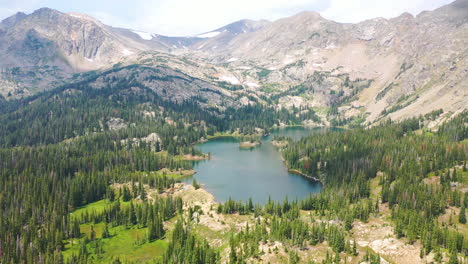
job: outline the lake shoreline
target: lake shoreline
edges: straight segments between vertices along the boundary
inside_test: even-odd
[[[274,129],[268,136],[252,139],[246,136],[236,137],[236,134],[217,134],[216,139],[212,138],[203,144],[197,146],[198,151],[211,154],[212,159],[205,162],[194,161],[194,168],[197,172],[196,179],[205,189],[215,196],[215,201],[226,201],[230,197],[235,200],[246,200],[250,198],[261,204],[268,202],[268,197],[276,201],[283,201],[286,196],[300,200],[308,197],[312,193],[319,193],[323,186],[319,180],[299,172],[290,171],[282,159],[281,151],[272,142],[275,135],[286,137],[296,140],[314,133],[320,132],[322,128],[312,129],[307,129],[300,127],[291,127],[284,129]],[[192,178],[188,177],[181,181],[190,185]],[[294,173],[302,176],[297,177]],[[244,148],[240,147],[241,143]]]
[[[288,167],[288,172],[295,174],[300,175],[306,178],[313,180],[317,182],[319,182],[323,185],[322,179],[321,181],[320,179],[313,176],[311,176],[300,171],[295,169],[289,169]]]

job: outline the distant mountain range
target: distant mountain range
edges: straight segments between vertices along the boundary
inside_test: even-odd
[[[322,119],[322,125],[339,124],[344,122],[371,123],[389,118],[397,120],[430,112],[442,108],[445,114],[433,126],[468,107],[468,0],[459,0],[430,12],[423,12],[415,17],[406,13],[392,19],[377,18],[354,24],[345,24],[327,20],[314,12],[305,12],[273,22],[242,20],[209,32],[187,37],[170,37],[133,30],[108,26],[89,16],[75,13],[64,13],[48,8],[42,8],[30,14],[18,13],[0,22],[0,95],[7,100],[17,99],[66,84],[80,81],[91,77],[100,80],[99,75],[109,75],[111,69],[115,79],[134,74],[135,81],[158,91],[172,89],[170,93],[160,94],[170,100],[176,97],[184,98],[183,94],[203,97],[204,104],[221,109],[231,105],[266,104],[279,108],[303,107],[313,108]],[[166,72],[194,80],[195,86],[184,81],[151,83],[148,77],[155,69],[159,74]]]

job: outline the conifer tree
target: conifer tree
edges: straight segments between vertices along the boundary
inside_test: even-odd
[[[200,188],[200,186],[194,177],[192,184],[193,186],[196,190]]]
[[[466,218],[465,207],[464,203],[461,207],[459,215],[459,222],[463,224],[466,224]]]

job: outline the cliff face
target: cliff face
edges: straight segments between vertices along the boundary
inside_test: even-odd
[[[28,16],[20,16],[22,19],[6,19],[14,21],[5,23],[1,35],[0,54],[2,67],[11,67],[16,66],[23,67],[47,65],[52,66],[56,64],[66,71],[93,69],[103,65],[118,61],[126,56],[133,50],[123,51],[127,46],[110,32],[106,26],[91,18],[84,16],[69,14],[64,14],[51,9],[44,8],[36,11]]]

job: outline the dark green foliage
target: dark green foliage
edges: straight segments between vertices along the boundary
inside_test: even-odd
[[[262,215],[263,221],[257,221],[255,225],[251,227],[247,224],[246,228],[237,234],[232,236],[229,243],[230,249],[230,263],[241,263],[251,257],[258,257],[260,253],[258,244],[267,241],[281,241],[286,245],[302,248],[308,245],[316,245],[326,241],[337,255],[346,250],[351,253],[349,242],[346,248],[346,231],[338,225],[323,223],[325,222],[309,224],[299,219],[300,204],[296,202],[289,203],[287,199],[282,203],[276,203],[270,200],[264,207],[255,206],[254,212],[257,216]],[[248,207],[249,201],[246,206],[239,202],[235,202],[230,199],[218,208],[218,212],[233,213],[241,212],[246,214],[252,213],[244,208]],[[298,261],[296,252],[292,249],[293,253],[289,252],[291,261]]]
[[[221,114],[218,109],[202,108],[197,98],[177,102],[165,100],[152,90],[132,78],[108,81],[113,84],[96,90],[91,83],[101,75],[97,74],[80,83],[70,84],[17,101],[0,100],[0,205],[2,212],[0,219],[0,245],[4,263],[39,262],[39,254],[46,263],[63,249],[63,240],[80,237],[79,223],[90,221],[97,223],[102,221],[119,225],[151,226],[149,240],[160,238],[164,233],[161,229],[161,221],[173,213],[173,209],[156,214],[147,212],[156,218],[154,222],[140,219],[139,206],[133,203],[129,208],[119,209],[119,200],[126,202],[139,198],[144,201],[146,196],[145,185],[162,191],[172,185],[175,181],[164,176],[160,177],[150,173],[165,168],[172,170],[191,168],[191,163],[173,158],[175,154],[197,153],[192,144],[216,132],[239,129],[244,134],[254,133],[256,127],[268,129],[279,122],[296,124],[308,118],[308,114],[299,114],[299,108],[294,111],[279,110],[259,104],[241,108],[228,107]],[[78,220],[69,219],[69,213],[75,209],[103,198],[115,203],[110,212],[106,209],[106,214],[85,215]],[[127,182],[122,188],[114,190],[108,185]],[[159,139],[148,141],[143,139],[154,132]],[[86,260],[86,254],[82,254],[77,261]],[[175,203],[176,210],[182,211],[180,203]],[[146,173],[146,178],[135,172]],[[155,153],[163,150],[169,154]]]
[[[462,205],[461,210],[460,208],[459,218],[459,222],[463,224],[466,224],[466,218],[465,209],[465,205]]]
[[[149,201],[145,187],[162,191],[174,185],[175,179],[151,173],[166,168],[172,170],[191,168],[192,164],[173,156],[180,154],[198,154],[193,144],[213,133],[238,130],[245,134],[253,134],[256,128],[268,129],[280,123],[299,124],[306,119],[319,120],[314,111],[306,108],[277,109],[259,104],[239,108],[227,107],[223,111],[201,105],[206,99],[197,97],[178,102],[163,100],[157,93],[130,78],[97,90],[89,84],[93,79],[72,84],[19,101],[0,101],[0,263],[63,263],[64,241],[73,239],[80,242],[78,254],[69,259],[69,263],[87,263],[91,254],[99,257],[103,253],[101,241],[92,225],[89,237],[82,237],[79,224],[106,223],[102,234],[103,239],[111,237],[108,226],[148,228],[144,243],[167,237],[163,222],[182,212],[182,199],[169,197]],[[367,221],[370,215],[377,212],[376,199],[371,197],[370,182],[380,171],[381,200],[390,206],[397,236],[407,238],[410,243],[420,239],[426,255],[435,250],[436,259],[440,257],[440,246],[451,250],[451,262],[455,264],[458,252],[467,255],[466,238],[456,231],[436,222],[447,206],[460,207],[459,223],[466,223],[465,208],[468,204],[468,196],[451,188],[450,183],[460,178],[453,166],[461,164],[466,171],[467,147],[463,142],[468,136],[467,111],[440,127],[439,132],[419,135],[414,132],[422,126],[422,117],[395,124],[390,122],[370,128],[327,133],[292,142],[283,151],[284,157],[290,167],[321,179],[326,187],[323,192],[300,201],[269,202],[263,206],[229,200],[219,206],[217,212],[261,215],[265,219],[232,236],[230,243],[230,263],[240,263],[259,254],[259,243],[269,240],[279,240],[290,246],[302,247],[307,244],[316,245],[326,240],[335,253],[327,254],[326,263],[336,262],[343,250],[357,255],[356,243],[350,246],[347,237],[355,220]],[[190,226],[179,220],[171,232],[169,248],[162,258],[161,263],[219,263],[219,253],[190,231]],[[320,215],[336,219],[343,224],[305,223],[299,216],[300,210],[313,210]],[[341,90],[333,95],[338,102],[349,101],[363,87],[370,85],[368,80],[351,81],[347,78],[345,84],[354,90],[346,97]],[[106,198],[110,203],[100,212],[88,212],[72,217],[71,212],[85,205]],[[440,174],[440,186],[436,187],[421,183],[432,172]],[[299,95],[314,88],[304,84],[287,92]],[[425,116],[428,121],[437,117],[442,112],[436,111]],[[290,251],[290,263],[298,262],[296,251]],[[377,264],[378,258],[369,253],[364,259]],[[337,104],[333,104],[329,115],[337,115]],[[314,81],[323,81],[323,76],[313,74]],[[157,140],[143,140],[154,132]],[[275,95],[266,100],[276,100]],[[194,187],[200,187],[194,179]]]
[[[108,238],[110,237],[109,228],[108,230],[108,225],[107,222],[102,233],[102,238]]]
[[[289,253],[289,264],[297,264],[299,261],[299,257],[296,251],[295,250],[291,250]]]
[[[282,153],[290,167],[321,179],[327,188],[322,193],[301,202],[303,210],[332,210],[344,221],[346,230],[351,228],[352,220],[358,218],[363,221],[367,221],[368,215],[378,208],[370,199],[369,181],[374,179],[380,171],[379,183],[382,187],[381,197],[382,203],[388,203],[391,209],[397,237],[406,237],[410,243],[422,238],[427,255],[435,244],[464,253],[468,250],[462,234],[437,224],[437,217],[445,212],[446,206],[459,206],[465,203],[462,194],[450,187],[450,181],[458,181],[456,170],[447,170],[466,161],[468,150],[467,145],[460,142],[468,137],[466,124],[468,120],[468,110],[449,122],[442,125],[437,133],[430,135],[414,133],[425,119],[421,118],[411,119],[398,124],[389,122],[369,129],[359,129],[331,132],[320,135],[314,135],[288,145]],[[435,187],[421,182],[431,172],[436,172],[441,170],[446,170],[440,177],[440,187]],[[460,221],[466,221],[465,214],[460,214]],[[352,210],[347,209],[352,204]]]
[[[380,264],[380,256],[378,254],[374,254],[369,251],[368,250],[366,254],[363,258],[362,261],[371,264]]]
[[[436,134],[428,136],[414,133],[423,120],[416,118],[396,124],[390,122],[368,129],[358,129],[325,133],[321,135],[314,135],[291,144],[283,151],[283,155],[291,168],[321,178],[327,187],[324,192],[301,202],[303,210],[333,210],[344,221],[346,230],[351,228],[352,220],[358,218],[364,222],[376,208],[369,199],[369,181],[376,177],[378,171],[383,174],[379,180],[382,187],[381,199],[383,203],[388,203],[391,209],[397,237],[406,237],[411,244],[420,237],[424,242],[426,254],[430,252],[434,244],[448,248],[453,248],[460,252],[467,250],[462,234],[436,225],[437,217],[442,214],[447,206],[460,206],[463,196],[457,191],[451,190],[450,181],[458,181],[456,169],[442,174],[440,187],[423,184],[422,180],[432,171],[444,170],[463,163],[467,158],[467,146],[459,142],[468,137],[466,124],[468,117],[467,110],[456,118],[442,126]],[[351,214],[345,209],[354,204]],[[461,221],[466,221],[464,214],[460,214]]]
[[[162,238],[165,233],[165,232],[163,228],[163,220],[158,213],[158,215],[157,215],[150,219],[149,217],[148,222],[149,220],[148,229],[148,234],[147,234],[149,243],[150,242],[153,241],[153,240]]]
[[[459,263],[457,253],[456,251],[452,251],[450,255],[449,261],[448,264],[457,264]]]
[[[194,177],[192,184],[193,186],[196,190],[200,188],[200,186]]]
[[[392,82],[381,91],[378,93],[375,99],[376,101],[380,101],[392,88],[392,87],[396,85],[396,84]]]
[[[219,262],[219,254],[211,248],[205,240],[199,239],[189,231],[189,227],[183,224],[183,220],[178,220],[172,232],[171,239],[167,250],[163,256],[161,263],[168,264],[176,263],[199,264],[214,264]]]

